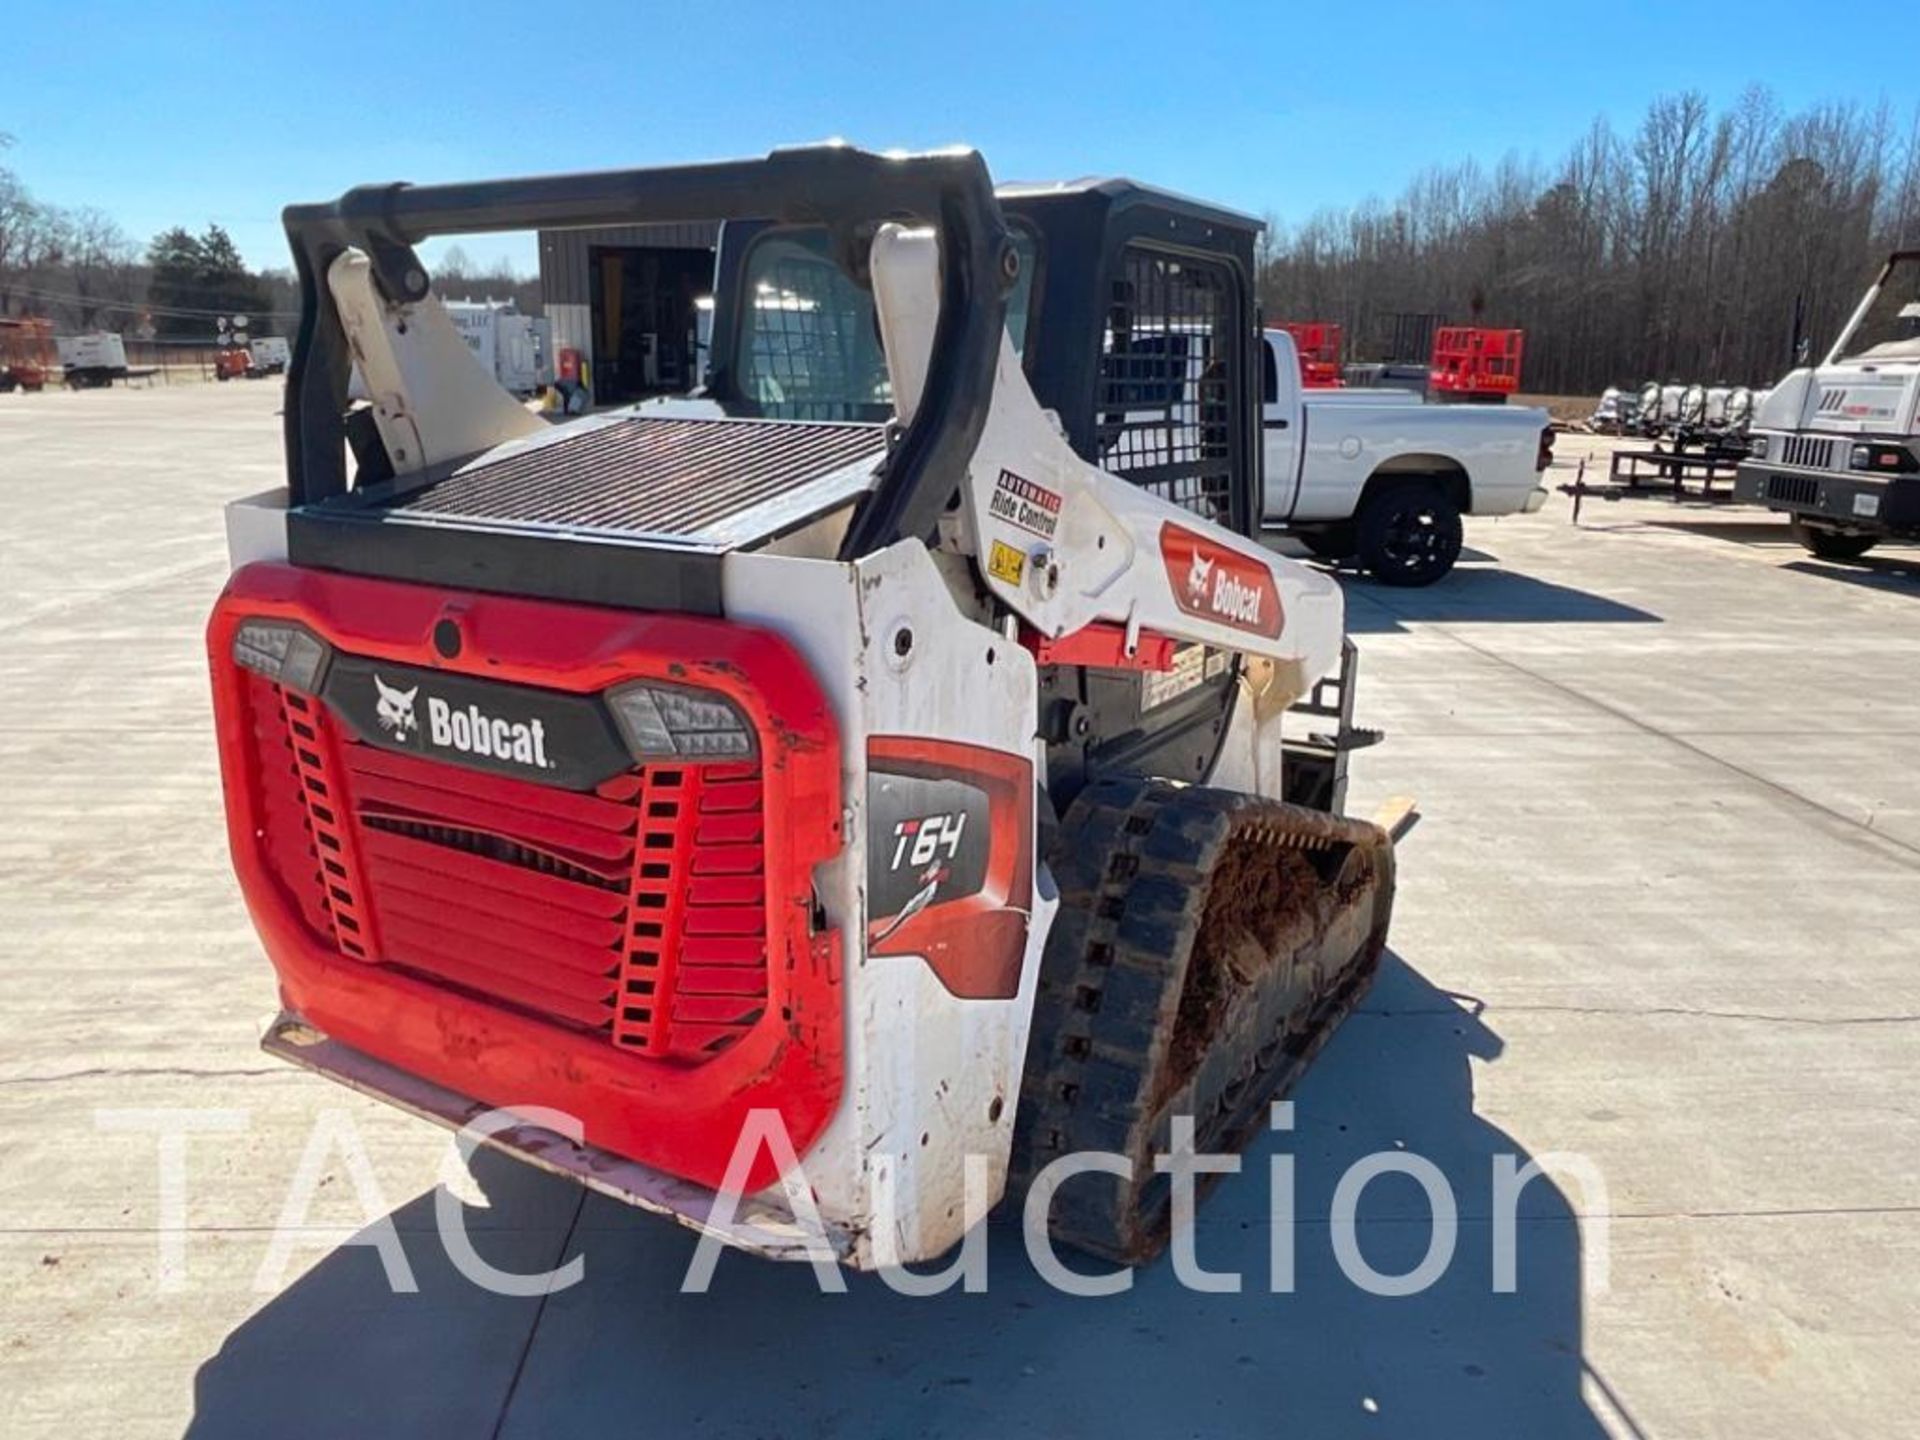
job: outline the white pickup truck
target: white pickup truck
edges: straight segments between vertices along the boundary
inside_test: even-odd
[[[1463,515],[1496,516],[1537,511],[1547,496],[1540,475],[1551,461],[1552,431],[1546,411],[1520,407],[1425,404],[1417,395],[1388,389],[1304,390],[1293,338],[1284,331],[1266,330],[1263,350],[1264,528],[1299,539],[1314,553],[1329,560],[1355,558],[1382,583],[1403,586],[1428,585],[1450,571],[1461,549]]]

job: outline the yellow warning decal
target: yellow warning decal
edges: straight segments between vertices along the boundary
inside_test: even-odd
[[[1025,557],[1020,551],[996,539],[992,542],[989,559],[989,572],[995,578],[1012,585],[1020,585],[1024,573]]]

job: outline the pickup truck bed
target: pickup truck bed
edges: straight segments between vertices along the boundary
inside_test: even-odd
[[[1379,580],[1402,585],[1430,584],[1449,571],[1460,549],[1462,515],[1495,516],[1536,511],[1546,497],[1540,476],[1551,456],[1551,424],[1545,411],[1523,407],[1431,405],[1408,393],[1389,390],[1304,390],[1291,335],[1265,331],[1263,526],[1295,535],[1326,559],[1358,558]]]

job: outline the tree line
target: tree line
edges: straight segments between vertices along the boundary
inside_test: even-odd
[[[212,224],[199,234],[175,226],[141,246],[106,213],[93,207],[65,208],[38,201],[10,168],[0,164],[0,315],[31,315],[50,319],[59,334],[104,329],[145,338],[212,340],[221,317],[247,316],[253,334],[291,333],[293,291],[290,275],[251,271],[224,228]],[[10,142],[0,134],[0,151]]]
[[[1443,322],[1525,329],[1523,388],[1537,394],[1585,394],[1649,379],[1770,385],[1801,356],[1823,354],[1887,251],[1920,245],[1920,107],[1900,118],[1885,105],[1827,104],[1789,115],[1766,89],[1754,87],[1720,114],[1694,92],[1657,98],[1630,135],[1598,119],[1579,143],[1550,166],[1510,156],[1489,170],[1471,161],[1422,173],[1394,200],[1319,212],[1295,226],[1271,223],[1261,253],[1260,294],[1269,320],[1337,321],[1345,327],[1348,359],[1425,360],[1425,355],[1390,355],[1401,316],[1438,315]]]
[[[218,335],[220,319],[246,315],[250,335],[291,334],[298,320],[299,295],[291,269],[251,269],[224,228],[211,224],[199,232],[174,226],[141,245],[104,212],[91,207],[70,209],[39,202],[11,169],[0,163],[0,316],[28,315],[48,318],[60,335],[102,329],[142,338],[210,342]],[[436,288],[443,298],[512,299],[529,314],[540,314],[539,284],[503,265],[475,266],[456,246],[436,269]],[[0,133],[0,159],[11,141]]]
[[[112,217],[94,208],[63,209],[38,202],[9,167],[0,163],[0,316],[48,313],[38,297],[50,286],[72,301],[62,319],[81,319],[90,328],[95,318],[133,300],[144,284],[136,274],[140,254]],[[11,144],[11,138],[0,132],[0,157]]]
[[[1535,393],[1587,394],[1648,379],[1770,384],[1800,356],[1825,350],[1878,261],[1892,248],[1920,246],[1920,105],[1903,119],[1887,107],[1835,102],[1788,114],[1767,90],[1755,86],[1719,114],[1694,91],[1657,98],[1630,134],[1597,119],[1579,143],[1551,165],[1510,156],[1489,169],[1473,161],[1421,173],[1396,200],[1321,211],[1294,226],[1271,223],[1261,248],[1260,297],[1269,319],[1341,322],[1350,359],[1425,359],[1392,351],[1420,328],[1396,322],[1413,315],[1527,330],[1523,387]],[[46,314],[61,331],[101,328],[193,339],[211,338],[219,314],[248,314],[256,333],[289,332],[299,305],[290,271],[249,271],[223,229],[168,230],[141,247],[102,211],[42,205],[0,164],[0,314]],[[437,265],[436,287],[445,298],[513,299],[525,313],[540,313],[539,282],[503,266],[475,267],[456,246]]]

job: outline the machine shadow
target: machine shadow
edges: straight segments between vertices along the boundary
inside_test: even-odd
[[[1920,595],[1920,551],[1909,545],[1887,543],[1865,556],[1851,561],[1825,561],[1810,555],[1783,563],[1782,569],[1892,593]],[[1650,526],[1701,535],[1751,548],[1788,550],[1799,554],[1801,547],[1789,526],[1778,518],[1766,521],[1729,520],[1717,523],[1674,521],[1647,521]]]
[[[1465,565],[1428,588],[1398,589],[1378,584],[1347,571],[1340,574],[1348,601],[1346,623],[1355,635],[1402,632],[1407,621],[1537,624],[1576,623],[1662,623],[1661,616],[1593,593],[1502,568]]]
[[[430,1233],[431,1193],[396,1212],[423,1293],[392,1295],[372,1250],[343,1246],[235,1331],[198,1372],[192,1436],[488,1434],[504,1405],[503,1435],[548,1436],[616,1424],[642,1433],[724,1435],[1363,1435],[1601,1437],[1606,1433],[1583,1399],[1580,1231],[1566,1197],[1544,1175],[1527,1186],[1518,1209],[1518,1289],[1493,1292],[1490,1166],[1515,1143],[1474,1114],[1471,1060],[1495,1061],[1502,1042],[1472,1011],[1389,954],[1377,987],[1297,1091],[1293,1133],[1266,1137],[1202,1207],[1195,1248],[1202,1267],[1243,1277],[1238,1295],[1187,1290],[1164,1257],[1112,1299],[1071,1298],[1050,1288],[1028,1263],[1017,1225],[989,1224],[986,1293],[902,1297],[876,1277],[849,1275],[847,1294],[821,1294],[812,1270],[726,1255],[707,1294],[679,1293],[696,1242],[680,1228],[610,1203],[589,1200],[566,1248],[585,1259],[585,1280],[545,1301],[500,1299],[460,1280]],[[1457,1251],[1440,1280],[1420,1295],[1389,1299],[1362,1291],[1339,1271],[1327,1221],[1335,1184],[1352,1163],[1376,1151],[1424,1155],[1451,1182],[1460,1213]],[[1393,1173],[1366,1187],[1358,1217],[1364,1258],[1387,1275],[1414,1269],[1429,1245],[1426,1198],[1412,1179]],[[526,1260],[509,1259],[516,1207],[552,1214],[545,1176],[485,1155],[473,1167],[494,1206],[495,1264],[532,1271],[554,1262],[564,1231],[551,1227]],[[1277,1294],[1269,1287],[1271,1159],[1296,1157],[1295,1290]]]
[[[1779,520],[1727,519],[1723,520],[1649,520],[1643,523],[1652,528],[1702,536],[1740,545],[1766,547],[1798,547],[1798,543],[1788,525]]]
[[[1839,581],[1886,593],[1920,596],[1920,554],[1874,553],[1850,562],[1825,562],[1812,558],[1787,563],[1782,568],[1831,580]]]

